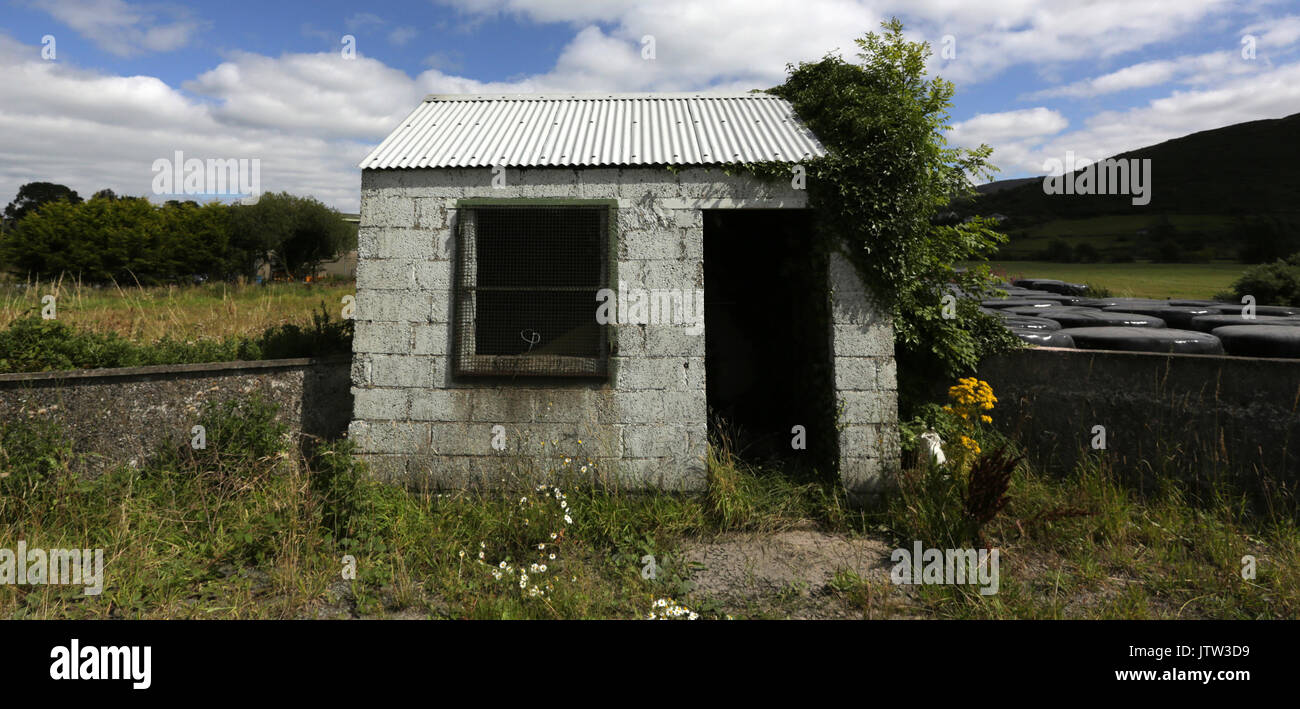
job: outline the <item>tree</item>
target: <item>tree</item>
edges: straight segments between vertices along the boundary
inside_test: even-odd
[[[1263,305],[1300,306],[1300,251],[1284,259],[1279,259],[1271,263],[1257,265],[1250,268],[1232,285],[1234,301],[1238,301],[1245,296],[1249,295],[1255,298],[1258,303]]]
[[[74,204],[82,202],[81,197],[73,190],[63,185],[49,182],[31,182],[21,186],[14,200],[5,207],[3,214],[7,229],[14,227],[28,214],[51,202],[64,201]]]
[[[246,274],[255,270],[257,259],[262,258],[270,262],[275,272],[295,279],[314,274],[321,262],[335,257],[352,243],[354,236],[351,225],[343,220],[340,213],[309,197],[299,197],[284,193],[263,194],[256,204],[231,206],[232,217],[231,249],[240,266],[239,271]]]
[[[848,254],[879,304],[893,312],[900,377],[907,375],[917,384],[931,377],[971,371],[985,353],[1016,346],[1016,340],[968,299],[959,301],[956,319],[941,316],[946,283],[957,282],[966,292],[979,293],[993,287],[987,264],[956,272],[954,263],[987,259],[1007,237],[993,230],[993,220],[981,217],[956,224],[935,219],[955,201],[974,197],[972,177],[983,178],[995,170],[987,161],[992,149],[983,145],[973,150],[947,147],[945,136],[953,84],[924,76],[929,45],[905,40],[902,23],[895,19],[883,24],[885,32],[858,39],[860,64],[852,64],[835,55],[789,67],[787,81],[770,92],[787,99],[829,150],[829,156],[805,162],[809,199],[828,249],[847,243]]]

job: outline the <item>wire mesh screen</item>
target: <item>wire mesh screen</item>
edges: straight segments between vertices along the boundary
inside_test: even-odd
[[[608,283],[608,211],[607,207],[524,206],[463,209],[460,225],[460,258],[457,288],[457,374],[476,375],[602,376],[607,372],[606,328],[596,322],[596,293]]]

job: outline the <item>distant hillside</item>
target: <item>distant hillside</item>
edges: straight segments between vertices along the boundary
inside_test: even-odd
[[[1300,113],[1279,119],[1259,120],[1200,132],[1115,156],[1124,159],[1151,159],[1151,204],[1134,206],[1129,196],[1120,195],[1094,196],[1044,194],[1041,178],[1028,178],[1017,186],[1014,180],[1001,181],[1009,186],[989,189],[976,200],[973,211],[986,214],[998,212],[1017,218],[1074,218],[1142,213],[1246,215],[1300,211]]]
[[[1150,159],[1150,204],[1134,205],[1131,195],[1072,195],[1044,193],[1042,177],[1000,181],[978,187],[979,194],[973,201],[956,207],[958,214],[1005,215],[1002,227],[1012,238],[999,255],[1007,259],[1041,259],[1057,261],[1147,259],[1165,261],[1238,259],[1250,262],[1268,260],[1300,250],[1300,113],[1283,118],[1249,122],[1197,133],[1117,155],[1116,159]]]
[[[1030,177],[1028,178],[1017,178],[993,181],[976,187],[977,192],[981,194],[990,194],[1021,186],[1027,184],[1040,182],[1042,177]]]

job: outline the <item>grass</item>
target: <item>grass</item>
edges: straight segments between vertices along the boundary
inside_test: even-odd
[[[123,466],[90,481],[68,473],[71,452],[55,429],[38,423],[0,424],[0,540],[24,540],[29,548],[103,548],[106,560],[104,592],[87,597],[80,587],[0,584],[0,618],[301,618],[328,617],[504,618],[644,618],[657,598],[674,598],[706,617],[786,617],[800,596],[811,591],[865,617],[1042,618],[1274,618],[1300,615],[1300,535],[1291,519],[1254,515],[1229,496],[1207,502],[1192,501],[1172,482],[1151,498],[1137,495],[1094,466],[1058,480],[1021,468],[1012,479],[1009,506],[982,531],[1002,555],[1001,591],[992,597],[958,586],[897,587],[883,579],[842,570],[821,590],[795,583],[780,593],[729,604],[694,592],[684,550],[707,539],[769,535],[800,526],[892,547],[945,536],[942,496],[896,494],[891,505],[861,512],[849,509],[835,485],[746,467],[717,445],[709,457],[710,491],[697,495],[641,494],[581,482],[571,466],[553,470],[560,495],[521,476],[499,491],[441,491],[426,485],[396,486],[369,479],[343,442],[324,445],[307,457],[274,419],[274,409],[255,398],[212,405],[200,419],[209,432],[207,449],[166,446],[139,468]],[[517,572],[539,562],[548,565],[527,580],[546,592],[532,597],[515,582]],[[1258,558],[1258,577],[1241,579],[1242,556]],[[655,555],[660,572],[651,580],[641,574],[645,555]]]
[[[179,341],[247,337],[255,337],[268,328],[288,324],[310,323],[312,311],[318,309],[322,300],[329,304],[332,318],[339,319],[343,296],[356,294],[353,282],[316,284],[276,283],[264,286],[213,283],[196,286],[172,286],[150,287],[126,286],[93,287],[68,280],[0,284],[0,327],[24,315],[41,312],[43,296],[56,295],[57,319],[83,331],[118,334],[138,343],[149,343],[167,337]]]
[[[968,586],[920,586],[921,603],[939,618],[1056,618],[1155,619],[1198,618],[1234,619],[1293,618],[1300,614],[1300,535],[1293,518],[1260,516],[1229,496],[1209,501],[1192,501],[1177,484],[1167,481],[1159,495],[1142,497],[1120,484],[1102,467],[1084,464],[1065,480],[1053,479],[1024,470],[1012,484],[1010,508],[985,529],[991,544],[1001,550],[1001,582],[998,594],[983,597]],[[1243,578],[1242,572],[1247,555],[1258,560],[1255,578]]]
[[[1155,298],[1212,299],[1217,293],[1229,291],[1232,284],[1249,266],[1232,263],[1192,264],[1119,263],[1112,264],[1058,263],[1031,261],[997,261],[990,263],[992,270],[1010,280],[1018,278],[1049,278],[1074,282],[1084,282],[1101,286],[1110,290],[1112,296]]]

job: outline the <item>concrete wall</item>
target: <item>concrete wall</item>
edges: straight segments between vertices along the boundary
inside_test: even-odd
[[[897,379],[892,322],[886,313],[874,307],[855,268],[842,254],[832,252],[829,265],[832,359],[838,411],[840,476],[850,494],[859,500],[879,495],[883,490],[884,474],[897,467],[901,453],[897,424]]]
[[[631,288],[703,288],[703,209],[804,207],[807,194],[784,185],[725,175],[718,169],[688,169],[675,174],[661,168],[613,169],[507,169],[504,188],[493,189],[490,168],[363,171],[353,373],[355,412],[350,434],[377,473],[384,477],[423,478],[448,488],[497,483],[518,460],[554,456],[596,461],[597,477],[631,488],[698,490],[704,488],[707,444],[704,334],[689,334],[683,325],[614,326],[611,379],[596,381],[481,380],[451,377],[451,312],[457,199],[467,198],[618,199],[616,260],[619,279]],[[896,416],[892,366],[879,364],[893,348],[890,324],[871,315],[861,291],[842,269],[835,270],[837,319],[833,335],[844,391],[849,476],[857,488],[873,480],[891,453],[870,453],[882,427],[892,428]],[[507,450],[492,448],[492,428],[499,425],[506,428]]]
[[[348,383],[349,359],[336,357],[324,360],[298,359],[158,366],[0,375],[0,416],[6,420],[45,419],[59,422],[71,440],[74,452],[81,456],[82,473],[94,474],[117,464],[139,464],[169,436],[178,443],[190,440],[190,431],[205,405],[256,392],[279,404],[279,416],[293,431],[323,438],[336,438],[345,432],[352,406]]]
[[[999,401],[994,412],[995,423],[1029,445],[1042,466],[1055,471],[1069,471],[1081,455],[1102,456],[1117,470],[1145,480],[1153,470],[1208,484],[1226,478],[1244,489],[1272,494],[1282,487],[1294,489],[1300,474],[1300,360],[1035,348],[990,358],[981,365],[978,376],[990,382]],[[1106,450],[1092,450],[1093,426],[1105,426]]]

